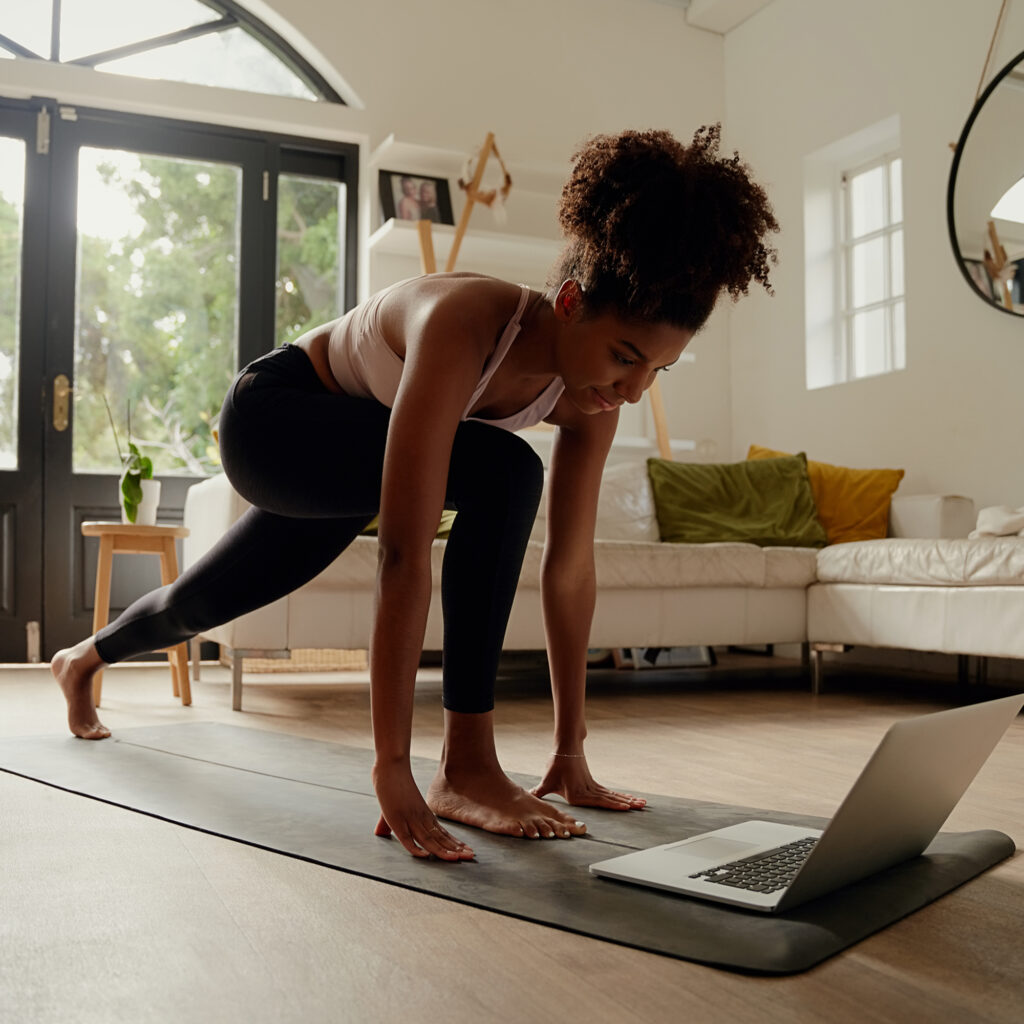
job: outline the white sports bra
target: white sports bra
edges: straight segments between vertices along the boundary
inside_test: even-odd
[[[373,398],[389,407],[393,406],[405,364],[387,343],[380,326],[380,306],[383,298],[392,290],[407,282],[400,282],[378,293],[340,318],[330,330],[329,359],[331,372],[344,392],[354,397]],[[541,422],[553,409],[565,387],[563,381],[557,377],[527,406],[507,418],[493,419],[468,415],[508,352],[520,329],[520,320],[530,297],[530,288],[521,285],[521,296],[515,313],[505,327],[461,418],[478,420],[511,431],[517,431]]]

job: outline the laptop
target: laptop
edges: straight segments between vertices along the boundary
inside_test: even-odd
[[[755,820],[748,821],[672,843],[622,855],[590,865],[590,871],[597,876],[768,913],[785,911],[923,853],[939,830],[1024,704],[1024,693],[1012,696],[904,720],[891,726],[825,830]]]

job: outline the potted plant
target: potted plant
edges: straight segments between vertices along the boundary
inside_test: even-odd
[[[130,402],[127,407],[127,455],[122,451],[109,405],[104,395],[104,400],[122,467],[122,475],[120,481],[120,501],[123,522],[155,525],[160,492],[160,482],[153,479],[153,466],[150,458],[142,454],[137,446],[131,439]]]

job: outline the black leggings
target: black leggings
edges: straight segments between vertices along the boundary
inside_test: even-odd
[[[253,362],[239,374],[226,397],[219,423],[220,451],[225,472],[236,490],[252,504],[218,543],[173,583],[141,597],[96,635],[96,648],[106,664],[173,645],[287,595],[319,574],[348,546],[378,512],[390,410],[380,402],[329,393],[303,350],[287,345]],[[458,511],[445,550],[442,573],[442,604],[444,623],[443,702],[449,710],[471,713],[491,711],[499,657],[527,543],[539,503],[543,480],[542,462],[526,442],[508,431],[477,421],[465,421],[457,428],[449,468],[445,506]]]

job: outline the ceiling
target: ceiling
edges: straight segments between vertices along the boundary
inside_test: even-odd
[[[772,0],[645,0],[645,2],[655,2],[685,10],[687,23],[692,26],[724,35],[769,4]]]

